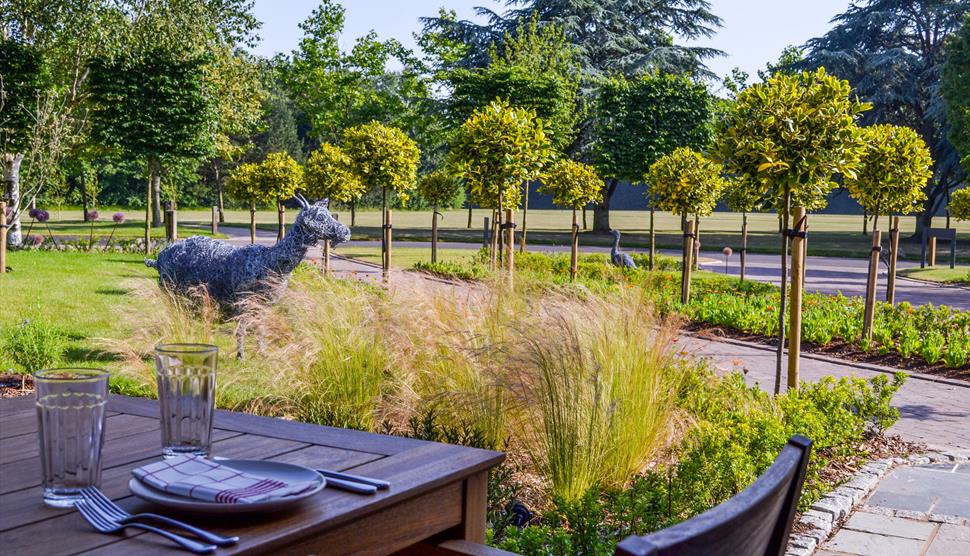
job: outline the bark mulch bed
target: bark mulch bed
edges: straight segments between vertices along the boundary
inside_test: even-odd
[[[801,343],[804,352],[816,354],[858,362],[890,367],[909,372],[925,373],[943,378],[970,381],[970,365],[958,368],[950,368],[941,362],[931,365],[921,358],[904,358],[894,351],[883,355],[876,352],[866,353],[859,350],[855,345],[839,340],[834,340],[825,346],[805,342]],[[686,330],[696,333],[699,337],[711,339],[728,338],[777,347],[777,338],[742,332],[726,328],[691,322],[684,325]]]
[[[9,374],[0,374],[0,398],[14,398],[33,394],[34,390],[33,378],[29,375]]]

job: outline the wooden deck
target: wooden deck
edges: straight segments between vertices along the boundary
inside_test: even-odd
[[[132,469],[160,458],[160,438],[157,401],[113,395],[109,399],[101,490],[126,510],[165,513],[219,533],[241,537],[239,545],[217,550],[218,554],[389,554],[424,541],[465,540],[484,543],[487,470],[503,461],[502,453],[222,411],[215,415],[213,455],[234,458],[264,459],[344,471],[389,480],[391,489],[368,496],[327,489],[287,511],[266,515],[207,518],[175,514],[131,496],[127,485]],[[47,507],[41,498],[36,415],[33,397],[0,400],[0,550],[6,554],[72,555],[77,554],[121,555],[170,554],[178,551],[166,539],[134,530],[118,535],[97,534],[74,510]]]

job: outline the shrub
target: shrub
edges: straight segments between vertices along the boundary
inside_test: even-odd
[[[0,340],[6,357],[23,373],[27,374],[55,366],[60,363],[67,347],[67,336],[44,318],[25,319],[21,324],[9,329]]]

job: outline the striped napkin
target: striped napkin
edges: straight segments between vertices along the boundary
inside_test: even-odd
[[[140,481],[158,490],[168,493],[203,501],[228,504],[261,502],[302,493],[314,487],[317,483],[312,481],[292,483],[250,475],[202,457],[183,455],[153,463],[135,469],[131,472]]]

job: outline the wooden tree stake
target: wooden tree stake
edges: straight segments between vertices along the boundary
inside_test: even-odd
[[[690,288],[692,261],[694,226],[693,221],[687,221],[684,233],[683,241],[682,262],[682,283],[681,302],[686,305],[689,301],[690,295]]]
[[[431,262],[436,264],[437,260],[438,229],[437,222],[438,216],[437,207],[433,207],[432,223],[431,234]]]
[[[330,240],[325,240],[323,247],[323,256],[324,272],[326,276],[330,276],[331,272],[330,269],[330,265],[331,245]]]
[[[866,289],[864,319],[862,333],[864,338],[871,339],[872,333],[872,326],[874,318],[874,310],[876,290],[876,283],[879,260],[881,233],[879,230],[874,228],[872,231],[872,245],[869,263],[868,275]]]
[[[572,226],[571,249],[571,254],[570,269],[571,281],[575,282],[577,277],[578,269],[577,270],[578,260],[578,246],[579,226],[577,220],[577,213],[576,209],[573,209],[572,214]]]
[[[281,242],[285,234],[285,207],[281,201],[277,200],[278,216],[278,228],[277,243]]]
[[[211,223],[211,234],[215,236],[218,232],[218,225],[220,217],[219,214],[219,210],[218,206],[212,206]]]
[[[747,242],[747,212],[742,212],[742,228],[741,232],[742,236],[741,240],[740,259],[740,280],[742,283],[745,279],[745,266]]]
[[[506,262],[508,271],[508,284],[511,289],[513,284],[514,266],[514,213],[513,209],[506,209],[506,215],[505,213],[507,234],[506,251],[507,258]]]
[[[699,266],[700,233],[699,228],[699,216],[695,215],[694,224],[694,235],[692,249],[691,267],[694,271],[698,270]]]
[[[651,197],[649,238],[650,242],[649,258],[648,269],[652,271],[655,266],[655,209],[652,197]]]
[[[7,227],[6,210],[7,206],[6,202],[0,201],[0,274],[6,273],[7,232]]]
[[[256,234],[256,224],[255,220],[256,216],[256,210],[255,203],[251,201],[250,206],[250,228],[251,244],[255,244]]]
[[[806,211],[804,207],[796,207],[793,212],[793,218],[796,224],[795,233],[792,242],[791,254],[792,270],[791,299],[789,310],[789,320],[790,326],[789,337],[787,389],[797,388],[799,383],[802,296],[803,292],[805,238],[803,234],[807,228],[805,221]]]
[[[886,300],[890,305],[894,304],[897,263],[898,252],[899,248],[899,231],[900,217],[894,216],[892,222],[890,232],[890,255],[888,277],[887,283]]]
[[[776,350],[776,372],[774,390],[775,395],[780,394],[785,343],[785,323],[788,291],[787,285],[788,277],[788,262],[789,240],[788,232],[791,201],[791,194],[787,190],[784,195],[784,208],[779,217],[782,235],[781,265],[780,296],[780,305],[778,327],[778,344]]]

